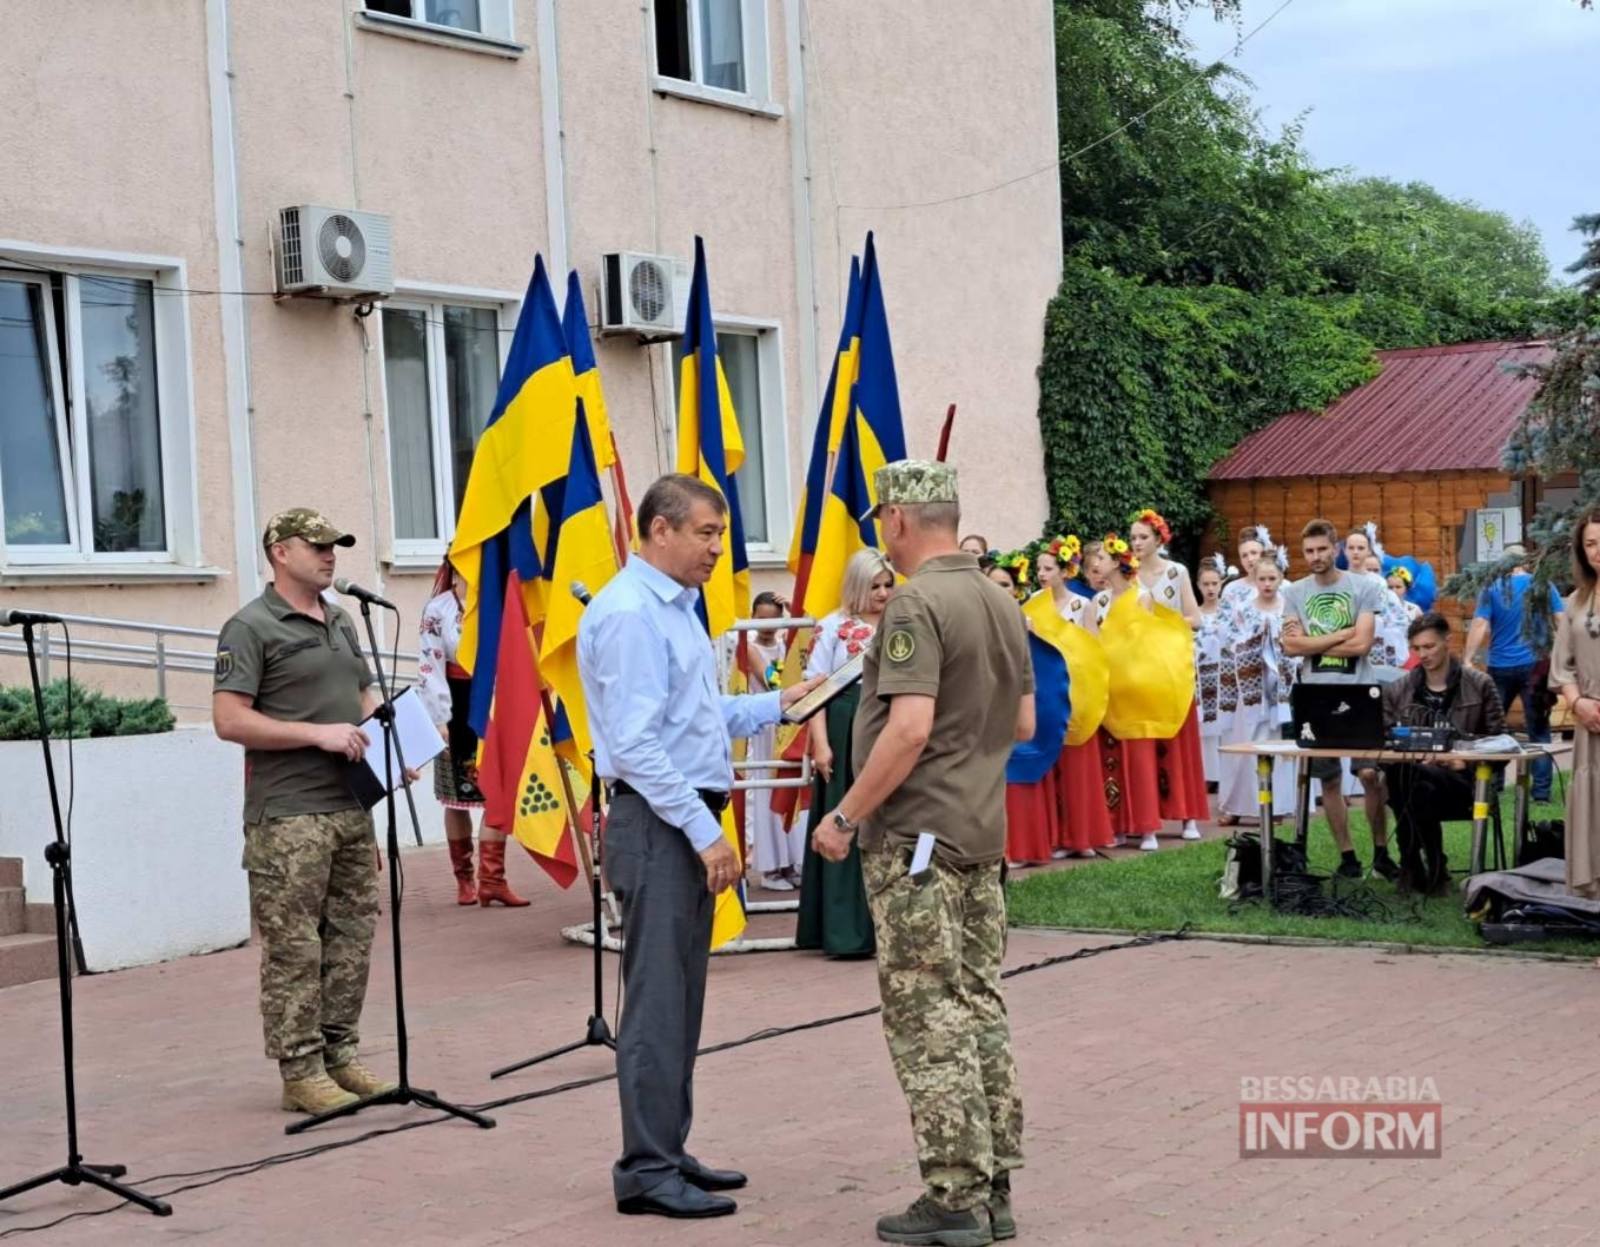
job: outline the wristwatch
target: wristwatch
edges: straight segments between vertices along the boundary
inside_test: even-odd
[[[841,811],[835,810],[833,820],[836,827],[848,834],[855,835],[859,830],[859,822],[851,820],[844,815]]]

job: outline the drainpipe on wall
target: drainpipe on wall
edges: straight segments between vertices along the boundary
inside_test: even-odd
[[[253,436],[253,411],[250,366],[250,333],[248,299],[241,294],[220,294],[219,299],[232,482],[235,577],[240,606],[256,597],[260,578]],[[213,178],[219,285],[224,292],[245,290],[239,192],[228,0],[206,0],[207,59],[211,123]]]
[[[558,33],[555,0],[538,0],[536,14],[536,40],[540,79],[543,160],[544,164],[548,254],[552,282],[557,290],[562,289],[569,269],[567,193],[564,163],[564,129],[562,124]]]
[[[793,244],[795,253],[802,418],[798,425],[801,435],[798,453],[791,456],[791,463],[805,464],[811,436],[810,422],[817,418],[819,401],[818,314],[813,238],[811,174],[806,99],[806,72],[802,31],[802,8],[807,0],[794,0],[786,6],[786,52],[792,179]]]

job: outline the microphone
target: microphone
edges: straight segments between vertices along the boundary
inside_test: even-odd
[[[0,610],[0,626],[58,624],[62,622],[59,616],[44,613],[20,610]]]
[[[592,601],[592,595],[586,585],[582,581],[574,580],[569,587],[569,592],[584,606],[588,606]]]
[[[333,583],[334,589],[340,594],[352,597],[365,603],[398,612],[398,608],[391,602],[373,592],[358,585],[344,578],[336,578]]]

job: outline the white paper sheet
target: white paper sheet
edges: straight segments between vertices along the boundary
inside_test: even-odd
[[[927,870],[930,866],[936,842],[935,836],[929,832],[923,832],[918,835],[909,869],[909,875],[918,875]]]
[[[394,699],[395,724],[402,754],[408,767],[415,771],[444,751],[444,742],[439,731],[430,718],[415,688],[409,688]],[[375,778],[384,776],[385,748],[383,726],[376,719],[370,718],[361,724],[369,739],[365,760]],[[394,765],[387,788],[398,787],[403,776],[398,759],[391,759]]]

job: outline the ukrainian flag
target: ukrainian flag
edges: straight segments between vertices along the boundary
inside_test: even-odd
[[[844,563],[854,550],[842,553],[824,540],[825,527],[831,537],[841,531],[837,516],[828,514],[836,494],[832,489],[833,470],[849,421],[850,396],[855,375],[861,298],[861,273],[859,260],[852,256],[846,311],[816,426],[810,459],[787,566],[795,575],[794,610],[818,619],[837,607]],[[816,564],[820,555],[826,565],[819,570]]]
[[[888,463],[907,458],[906,441],[884,296],[873,234],[868,232],[863,259],[858,359],[851,412],[857,417],[861,460],[865,478],[874,494],[871,503],[876,504],[874,477],[877,470]]]
[[[598,475],[596,452],[589,438],[593,426],[581,398],[577,400],[578,417],[574,420],[569,464],[556,501],[549,486],[543,497],[556,503],[551,515],[549,543],[544,556],[546,610],[540,650],[540,665],[549,686],[559,698],[565,721],[556,743],[563,745],[562,734],[570,734],[569,761],[583,758],[592,747],[577,660],[577,631],[583,607],[571,591],[573,583],[581,583],[592,593],[598,592],[617,572],[617,563]]]
[[[700,615],[713,642],[721,638],[734,622],[750,615],[749,573],[739,501],[733,475],[743,462],[744,449],[735,411],[717,352],[703,240],[697,236],[679,383],[677,471],[696,477],[722,494],[728,506],[728,525],[723,551],[701,596]],[[741,934],[746,924],[742,883],[716,897],[711,947],[716,948]],[[742,862],[742,838],[730,802],[721,819],[724,836]]]
[[[472,725],[481,737],[488,718],[507,574],[516,563],[529,622],[537,623],[544,615],[531,500],[546,486],[564,476],[568,467],[576,409],[577,388],[560,320],[542,258],[538,257],[513,337],[494,408],[476,449],[449,557],[467,584],[458,661],[472,676]]]
[[[609,423],[608,412],[595,356],[578,272],[574,269],[569,274],[562,320],[564,338],[571,361],[577,387],[584,406],[593,456],[597,469],[605,470],[615,462],[615,444]]]
[[[744,461],[742,434],[717,351],[703,240],[697,236],[679,383],[677,471],[697,478],[722,494],[728,506],[727,531],[715,570],[702,592],[701,618],[715,642],[738,620],[750,616],[749,574],[741,512],[734,475]]]

